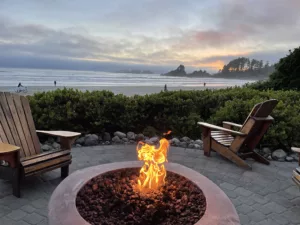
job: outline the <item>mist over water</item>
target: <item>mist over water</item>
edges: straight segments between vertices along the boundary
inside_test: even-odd
[[[194,87],[203,86],[204,81],[207,87],[221,87],[240,86],[248,82],[253,82],[248,80],[215,78],[198,78],[176,77],[170,77],[162,76],[159,74],[139,74],[117,73],[112,73],[96,71],[84,71],[62,70],[52,70],[30,69],[22,69],[0,68],[0,86],[9,86],[16,87],[20,81],[23,86],[53,86],[55,81],[57,81],[57,86],[75,87],[78,86],[117,86],[121,87],[132,86],[158,86],[163,87],[166,83],[168,87]]]

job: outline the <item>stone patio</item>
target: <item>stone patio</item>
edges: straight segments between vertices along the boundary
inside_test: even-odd
[[[296,168],[298,163],[280,162],[273,162],[268,166],[250,161],[248,161],[252,166],[252,172],[239,168],[234,164],[216,155],[209,158],[203,156],[203,151],[171,147],[169,154],[169,161],[179,163],[195,170],[206,176],[218,185],[228,196],[232,201],[236,208],[240,217],[241,224],[246,225],[250,224],[267,225],[271,225],[300,224],[300,190],[291,180],[292,169]],[[11,183],[0,180],[0,225],[25,225],[32,224],[47,225],[47,205],[52,192],[60,182],[60,170],[56,170],[37,177],[32,177],[25,180],[22,185],[22,198],[18,199],[11,195]],[[73,158],[73,162],[70,168],[70,173],[76,170],[91,166],[112,162],[136,160],[135,145],[121,145],[117,146],[101,146],[78,148],[72,149]]]

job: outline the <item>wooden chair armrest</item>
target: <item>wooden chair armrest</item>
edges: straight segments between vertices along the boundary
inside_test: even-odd
[[[236,127],[241,128],[242,128],[242,125],[240,124],[238,124],[226,121],[223,121],[223,125],[227,125]]]
[[[275,119],[271,116],[266,116],[268,117],[250,117],[257,121],[272,121]]]
[[[66,131],[50,131],[36,130],[36,132],[46,134],[52,136],[60,137],[60,142],[62,151],[63,150],[69,150],[71,149],[71,145],[75,142],[76,137],[80,136],[81,134],[81,133]]]
[[[295,147],[291,147],[291,149],[292,151],[300,154],[300,148]]]
[[[18,168],[20,164],[20,151],[19,153],[20,147],[5,143],[0,142],[0,160],[3,160],[8,163],[9,167],[14,168]]]
[[[198,122],[197,124],[204,127],[214,130],[224,131],[225,132],[229,133],[233,135],[244,136],[248,135],[247,134],[237,131],[232,130],[222,127],[206,123],[202,122]]]
[[[0,146],[0,155],[5,154],[7,154],[21,150],[20,149],[20,147],[6,143],[2,143],[1,141]]]
[[[37,133],[41,133],[46,134],[52,136],[67,138],[71,138],[76,137],[81,135],[81,133],[66,131],[48,131],[40,130],[36,130]]]

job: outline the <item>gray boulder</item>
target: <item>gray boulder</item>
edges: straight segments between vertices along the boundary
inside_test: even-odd
[[[188,146],[188,148],[194,148],[196,146],[194,144],[190,143]]]
[[[275,150],[272,154],[272,158],[275,160],[281,161],[285,161],[285,156],[286,158],[287,154],[284,150],[280,149]]]
[[[111,141],[111,137],[110,133],[106,132],[104,132],[102,140],[105,141]]]
[[[82,137],[78,138],[75,142],[75,144],[78,144],[83,145],[85,141],[85,137]]]
[[[145,139],[144,135],[141,133],[139,134],[137,134],[135,138],[136,141],[141,141]]]
[[[179,146],[183,148],[187,148],[188,144],[187,142],[181,142],[180,141]]]
[[[285,161],[290,162],[294,161],[294,158],[290,156],[287,156],[285,159]]]
[[[42,150],[43,151],[51,151],[52,150],[52,146],[48,144],[44,144],[44,146],[43,144],[41,148]]]
[[[55,141],[52,145],[53,148],[57,150],[60,150],[61,147],[60,144],[59,144],[56,142]]]
[[[189,143],[191,139],[190,138],[185,136],[186,137],[182,137],[180,140],[181,142],[185,142]]]
[[[121,139],[125,142],[129,142],[128,138],[123,138]]]
[[[52,137],[49,137],[47,141],[45,143],[52,145],[55,141],[56,140]]]
[[[263,155],[264,154],[271,154],[271,149],[267,147],[266,147],[262,148]]]
[[[133,140],[129,140],[129,143],[134,144],[137,142]]]
[[[114,136],[112,139],[113,142],[116,143],[122,143],[122,141],[118,136]]]
[[[199,139],[197,140],[195,140],[194,143],[195,144],[202,146],[203,145],[203,141]]]
[[[127,134],[127,138],[130,140],[135,140],[135,136],[136,136],[134,132],[128,132]]]
[[[174,139],[171,139],[171,144],[175,146],[178,146],[180,142],[180,140],[176,138],[172,138]]]
[[[194,148],[197,149],[201,149],[201,146],[198,144],[194,144]]]
[[[82,145],[78,144],[76,144],[75,147],[82,147]]]
[[[109,141],[105,141],[104,144],[106,145],[110,145],[111,143]]]
[[[298,153],[294,153],[290,155],[292,157],[294,157],[292,158],[296,161],[299,161],[299,154]]]
[[[149,139],[150,141],[151,142],[155,144],[159,143],[159,137],[155,136],[156,137],[153,137]]]
[[[95,134],[90,134],[85,137],[84,145],[87,146],[94,146],[99,144],[99,139],[97,135]]]
[[[118,136],[120,139],[125,138],[126,138],[126,134],[122,132],[118,131],[114,133],[114,136]]]

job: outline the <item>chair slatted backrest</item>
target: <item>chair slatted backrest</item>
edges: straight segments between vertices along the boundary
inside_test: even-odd
[[[272,121],[271,118],[272,117],[268,118],[271,113],[278,103],[278,101],[274,99],[272,99],[255,105],[248,116],[243,125],[240,131],[247,134],[247,136],[241,137],[240,136],[235,138],[230,147],[232,151],[236,152],[240,150],[241,145],[249,145],[249,147],[252,147],[256,145],[260,140]]]
[[[20,147],[20,157],[26,157],[31,156],[40,153],[40,146],[32,116],[28,99],[26,97],[15,94],[7,93],[0,92],[0,141],[3,142],[15,145]]]

